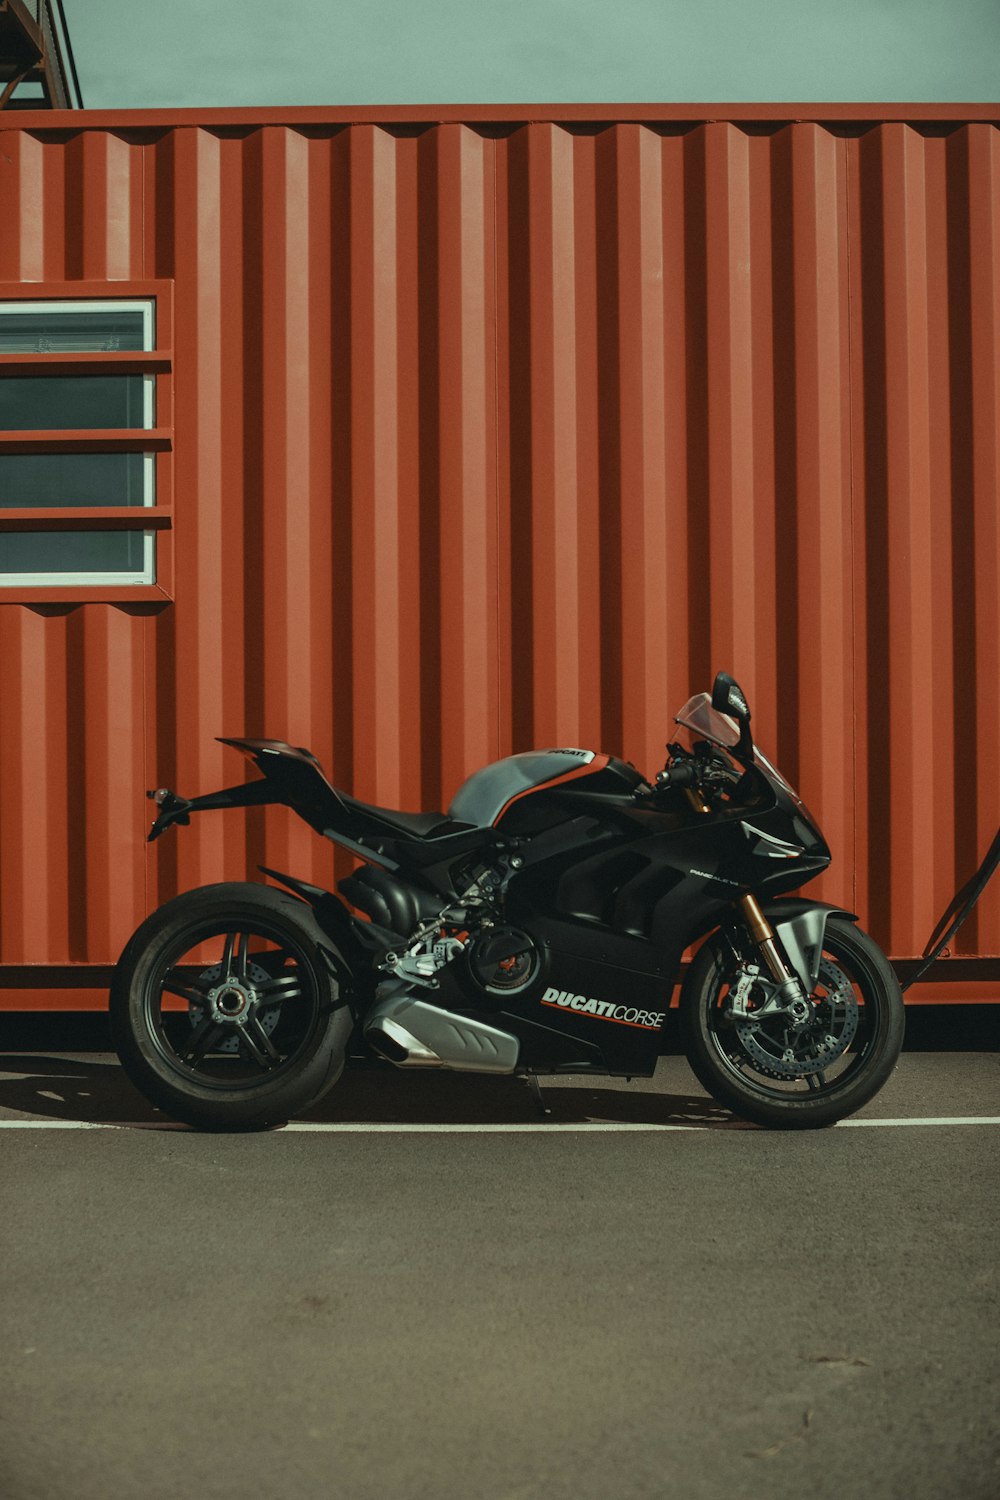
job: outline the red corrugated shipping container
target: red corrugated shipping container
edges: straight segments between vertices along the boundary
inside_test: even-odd
[[[519,749],[560,742],[620,752],[650,773],[661,765],[675,709],[726,667],[748,691],[760,740],[818,814],[836,858],[813,894],[848,904],[896,960],[916,956],[950,897],[977,865],[1000,822],[1000,111],[981,106],[682,106],[21,113],[0,124],[0,304],[13,299],[153,298],[157,344],[126,366],[156,379],[154,429],[115,441],[156,455],[156,582],[126,586],[0,587],[0,1008],[89,1008],[104,1004],[110,966],[141,917],[178,890],[276,865],[324,885],[349,867],[290,813],[276,808],[208,815],[148,847],[146,788],[166,784],[190,795],[243,780],[244,763],[214,736],[269,736],[312,747],[335,783],[380,805],[438,809],[476,766]],[[910,999],[1000,999],[1000,881],[994,882],[931,983]],[[55,451],[51,434],[4,432],[0,454]],[[31,517],[0,507],[0,543]],[[25,364],[2,354],[0,377]]]

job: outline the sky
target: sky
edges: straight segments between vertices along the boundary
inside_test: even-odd
[[[1000,99],[1000,0],[491,0],[373,0],[347,7],[330,0],[63,0],[86,108],[543,102],[992,102]]]

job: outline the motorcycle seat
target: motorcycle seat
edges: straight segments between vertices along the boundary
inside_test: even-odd
[[[362,802],[340,791],[338,795],[347,808],[357,816],[384,824],[390,830],[413,839],[430,839],[470,831],[475,825],[454,820],[442,812],[409,813],[380,807]]]

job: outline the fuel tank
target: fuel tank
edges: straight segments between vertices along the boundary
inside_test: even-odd
[[[644,782],[644,778],[630,765],[612,756],[574,747],[518,753],[493,763],[477,771],[459,788],[448,811],[451,819],[481,827],[497,826],[515,804],[534,793],[557,789],[565,784],[586,779],[586,790],[627,793]]]

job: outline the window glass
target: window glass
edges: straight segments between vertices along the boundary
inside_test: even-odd
[[[152,494],[153,456],[139,453],[57,453],[53,454],[0,455],[0,507],[143,505]]]
[[[135,575],[141,574],[145,566],[148,534],[131,532],[78,532],[0,533],[0,574],[23,575],[27,574],[60,575],[54,581],[67,581],[66,574],[106,574],[119,572]]]
[[[139,350],[152,347],[152,340],[147,338],[147,326],[151,321],[151,308],[138,305],[68,308],[62,305],[51,307],[36,303],[26,303],[18,307],[9,304],[0,311],[0,353],[111,352],[121,350]]]
[[[118,376],[71,376],[16,378],[0,376],[0,431],[144,427],[144,377],[140,375]]]
[[[54,453],[0,453],[0,509],[36,507],[49,511],[82,507],[154,506],[156,463],[154,453],[71,452],[59,442],[59,433],[153,428],[156,376],[119,373],[84,363],[71,373],[47,373],[37,355],[77,353],[96,357],[119,351],[146,351],[155,349],[155,305],[153,299],[21,300],[0,303],[0,354],[25,358],[24,366],[11,362],[0,375],[0,433],[51,432]],[[156,577],[156,544],[153,532],[113,531],[44,531],[0,533],[0,584],[39,587],[49,585],[152,584]]]

